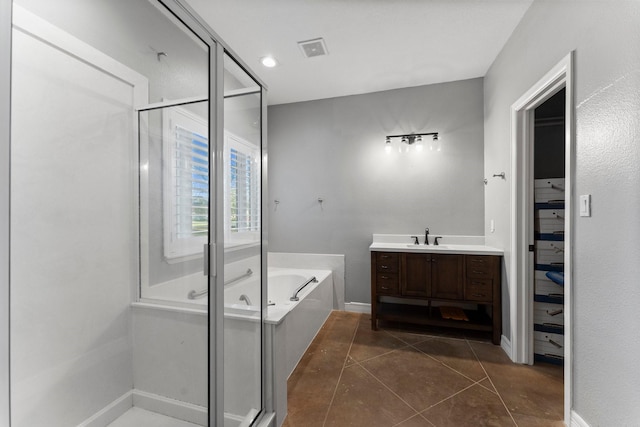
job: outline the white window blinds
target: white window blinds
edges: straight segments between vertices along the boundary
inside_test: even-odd
[[[202,253],[202,248],[207,239],[209,211],[209,158],[208,127],[206,121],[200,117],[182,108],[170,108],[163,112],[163,163],[164,175],[163,179],[164,255],[169,260]]]
[[[238,232],[257,231],[260,226],[258,207],[258,185],[256,160],[255,156],[248,152],[244,152],[232,147],[230,150],[230,167],[229,171],[230,175],[230,232]]]
[[[178,239],[202,236],[206,236],[208,231],[208,211],[209,199],[208,195],[209,177],[208,141],[206,136],[191,131],[179,126],[175,126],[174,171],[175,182],[171,184],[175,187],[174,201],[176,208],[174,222],[174,227]]]
[[[251,243],[258,241],[261,224],[260,215],[260,177],[261,173],[260,164],[260,151],[257,146],[230,133],[225,131],[225,238],[230,245]]]

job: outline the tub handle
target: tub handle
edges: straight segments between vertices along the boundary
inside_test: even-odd
[[[188,294],[188,299],[198,299],[203,297],[208,294],[208,289],[204,289],[199,291],[191,290]],[[240,280],[253,274],[252,270],[249,267],[245,273],[239,276],[232,279],[227,280],[224,284],[225,286]]]
[[[228,280],[224,282],[224,284],[225,286],[240,280],[246,277],[248,277],[252,275],[253,273],[251,269],[249,267],[245,273],[234,278]]]
[[[192,299],[198,299],[203,297],[208,294],[208,289],[204,289],[200,291],[191,290],[188,294],[188,299],[194,300]]]
[[[290,299],[290,301],[299,301],[299,297],[297,296],[300,291],[309,284],[312,283],[317,283],[318,281],[314,275],[312,278],[311,278],[303,284],[298,288],[296,290],[293,295]]]

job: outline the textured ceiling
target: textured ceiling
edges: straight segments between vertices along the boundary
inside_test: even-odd
[[[480,77],[485,74],[533,0],[186,0],[234,51],[268,85],[270,105],[371,92]],[[304,58],[296,42],[323,36],[329,52],[327,56]],[[272,54],[279,62],[279,67],[267,69],[258,63],[259,57]]]

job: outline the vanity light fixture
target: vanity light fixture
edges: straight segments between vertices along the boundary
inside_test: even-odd
[[[391,140],[388,136],[386,139],[385,148],[385,152],[387,153],[391,152],[392,147],[391,144]]]
[[[423,147],[422,142],[424,136],[432,136],[434,142],[437,142],[437,151],[440,151],[440,146],[439,142],[441,138],[437,132],[430,132],[426,133],[417,133],[394,135],[386,135],[385,151],[390,153],[393,139],[397,138],[401,140],[399,142],[407,144],[407,147],[404,147],[404,151],[402,145],[399,146],[399,152],[408,151],[409,146],[415,145],[416,151],[422,151]],[[430,146],[433,151],[433,142]]]

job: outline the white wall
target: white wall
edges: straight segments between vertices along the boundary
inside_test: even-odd
[[[208,93],[208,55],[201,41],[195,42],[191,36],[184,32],[148,0],[115,1],[109,0],[93,0],[89,1],[73,0],[16,0],[16,3],[149,78],[149,103],[191,97],[206,97]],[[161,189],[161,171],[152,168],[149,172],[152,193],[149,199],[149,248],[150,280],[152,284],[160,283],[202,270],[202,260],[198,259],[174,264],[167,263],[163,255],[162,230],[162,197],[158,193]],[[161,124],[156,120],[151,120],[150,127],[155,133],[161,129]],[[167,56],[158,59],[157,52],[166,52]],[[206,107],[199,109],[206,115]]]
[[[483,181],[483,109],[482,78],[456,82],[269,107],[269,222],[270,250],[274,252],[346,254],[346,302],[370,302],[370,257],[368,249],[373,233],[415,234],[423,236],[425,227],[430,227],[432,235],[448,234],[479,235],[483,233],[484,186]],[[443,139],[441,152],[384,153],[386,134],[439,131]],[[318,203],[318,196],[325,201]]]
[[[640,30],[640,1],[541,1],[534,2],[485,77],[485,173],[500,170],[507,170],[508,181],[487,187],[485,209],[487,243],[507,249],[510,238],[509,206],[512,202],[509,194],[510,176],[510,106],[550,69],[575,48],[576,160],[576,194],[592,194],[592,218],[574,217],[575,231],[573,302],[573,364],[573,408],[590,426],[636,425],[640,417],[637,356],[640,351],[640,322],[637,310],[640,293],[638,282],[640,275],[640,200],[637,196],[640,185],[640,149],[638,143],[640,136]],[[489,233],[488,223],[491,218],[496,219],[496,234]],[[510,283],[507,276],[503,289]]]
[[[11,184],[11,364],[12,426],[75,426],[132,388],[132,359],[129,306],[137,276],[135,204],[135,123],[132,111],[135,89],[123,75],[118,76],[52,47],[36,38],[17,30],[13,32]]]

